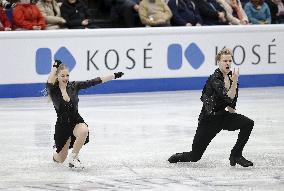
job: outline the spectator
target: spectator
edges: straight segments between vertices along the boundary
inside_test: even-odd
[[[1,2],[0,0],[0,6],[1,6],[5,9],[10,9],[13,5],[14,7],[14,3],[11,2],[6,0],[2,0]]]
[[[98,27],[95,24],[93,19],[92,19],[87,7],[83,1],[79,0],[65,0],[60,8],[62,17],[66,20],[66,26],[70,29],[84,29],[89,28],[93,29]]]
[[[147,26],[155,27],[170,26],[170,20],[172,16],[172,13],[170,9],[166,3],[165,4],[164,0],[142,0],[139,5],[139,9],[138,11],[140,19],[142,23],[143,24]]]
[[[0,9],[0,31],[9,31],[13,30],[10,28],[12,28],[11,24],[8,19],[4,10],[2,6],[2,0],[0,0],[0,6],[1,4]]]
[[[170,8],[172,12],[173,16],[171,20],[171,24],[174,26],[198,26],[202,25],[203,22],[198,9],[193,1],[194,0],[169,0],[168,5]]]
[[[248,1],[249,3],[249,0],[240,0],[240,1],[242,5],[243,8]]]
[[[253,24],[271,24],[271,16],[270,11],[268,5],[263,1],[265,0],[250,0],[245,6],[245,11],[248,17],[249,21]]]
[[[57,0],[57,2],[59,5],[60,6],[61,6],[64,0]],[[88,8],[88,0],[82,0],[85,4]]]
[[[139,4],[140,0],[105,0],[105,4],[109,7],[110,7],[110,15],[112,20],[116,22],[117,21],[122,20],[124,26],[129,28],[132,27],[140,26],[141,25],[140,20],[138,14]]]
[[[240,0],[218,0],[218,1],[224,8],[226,12],[226,19],[228,20],[229,24],[236,25],[244,25],[248,24],[248,18],[245,12],[242,7]]]
[[[224,8],[215,0],[194,0],[195,3],[198,8],[198,9],[203,20],[203,24],[206,25],[227,25],[228,23],[226,19],[226,12]]]
[[[39,10],[37,6],[30,3],[30,0],[20,0],[20,1],[15,7],[13,11],[13,17],[16,30],[41,30],[45,29],[45,25],[46,26],[44,18]]]
[[[272,19],[271,23],[274,24],[283,24],[284,22],[284,0],[265,0],[265,1],[269,7],[271,15],[271,19]]]
[[[60,8],[58,4],[55,0],[39,0],[36,5],[37,5],[42,14],[45,19],[46,25],[46,29],[48,30],[52,29],[56,29],[65,28],[63,27],[66,22],[61,16]]]

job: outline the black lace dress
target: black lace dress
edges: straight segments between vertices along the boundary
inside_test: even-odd
[[[47,91],[49,96],[50,96],[57,114],[57,122],[56,120],[54,139],[55,140],[56,152],[60,152],[69,138],[71,137],[71,142],[69,148],[72,148],[76,138],[73,134],[73,131],[76,125],[80,123],[85,123],[83,119],[78,112],[78,104],[79,100],[78,95],[79,90],[91,87],[96,85],[102,83],[101,78],[95,78],[95,79],[84,81],[68,82],[66,89],[67,93],[71,100],[68,102],[64,100],[62,94],[58,85],[58,83],[53,84],[49,83],[46,84]],[[85,144],[89,142],[89,134],[85,143]]]

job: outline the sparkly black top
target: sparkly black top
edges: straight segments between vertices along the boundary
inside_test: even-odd
[[[235,109],[236,104],[238,96],[238,86],[237,84],[236,94],[233,100],[227,94],[228,90],[225,87],[224,78],[222,73],[219,68],[215,70],[215,71],[208,79],[203,89],[201,98],[200,98],[203,103],[203,106],[201,112],[199,116],[199,122],[207,115],[216,115],[216,114],[224,112],[226,107],[229,106]],[[232,81],[229,77],[230,81],[230,88],[232,84]],[[231,71],[228,75],[229,76],[233,75]]]
[[[99,77],[94,79],[85,81],[78,81],[68,82],[66,89],[67,93],[70,98],[70,101],[68,102],[64,100],[60,89],[58,85],[58,83],[53,84],[49,83],[46,84],[46,88],[49,96],[50,96],[57,114],[57,117],[59,117],[63,114],[67,112],[70,114],[71,113],[78,113],[78,104],[79,100],[78,95],[79,90],[88,88],[96,85],[102,83],[101,77],[100,79]]]

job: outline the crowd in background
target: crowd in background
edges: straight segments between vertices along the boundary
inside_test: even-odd
[[[124,27],[152,27],[175,26],[190,26],[188,27],[207,25],[238,25],[261,24],[280,24],[284,23],[284,0],[102,0],[105,6],[109,8],[109,17],[114,22],[122,22]],[[88,6],[88,2],[83,0],[0,0],[0,31],[23,30],[42,30],[65,29],[92,29],[102,27],[97,23],[97,18],[92,15]]]

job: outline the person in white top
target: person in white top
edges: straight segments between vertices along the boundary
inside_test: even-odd
[[[229,24],[234,25],[246,25],[250,22],[248,22],[248,18],[245,12],[242,7],[240,0],[217,0],[217,1],[226,11],[226,19],[228,20]]]

